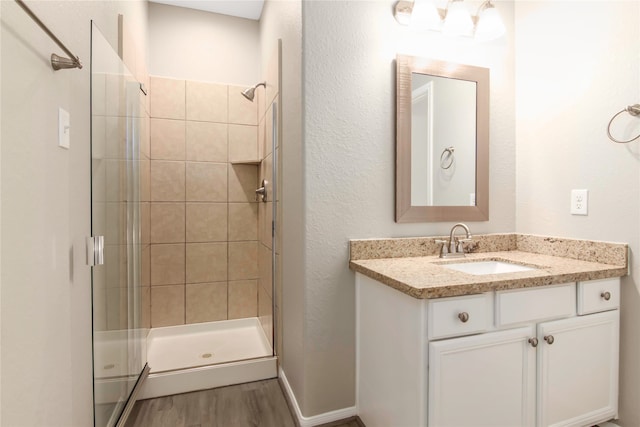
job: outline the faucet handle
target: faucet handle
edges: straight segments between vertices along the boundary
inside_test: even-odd
[[[463,243],[471,242],[474,239],[469,238],[465,238],[463,239],[458,239],[457,242],[457,251],[461,253],[465,253],[465,249]]]
[[[436,239],[434,243],[441,244],[440,251],[440,258],[443,258],[449,253],[448,242],[447,240]]]

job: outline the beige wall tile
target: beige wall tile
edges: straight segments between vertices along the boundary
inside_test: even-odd
[[[279,309],[282,305],[283,298],[282,289],[282,260],[280,255],[276,254],[276,267],[275,265],[276,270],[274,275],[274,279],[275,283],[274,282],[273,292],[275,292],[276,298],[276,307]]]
[[[270,191],[273,184],[273,157],[272,153],[269,153],[265,158],[262,163],[264,167],[264,179],[266,179],[270,184]],[[270,201],[274,200],[272,196],[267,199]],[[269,193],[272,194],[272,192]]]
[[[265,225],[263,238],[262,243],[270,249],[273,247],[272,244],[273,240],[272,239],[272,235],[270,231],[270,227],[272,223],[273,219],[273,202],[267,202],[265,210]]]
[[[140,267],[141,271],[140,278],[140,282],[141,286],[146,287],[150,286],[151,282],[150,277],[151,262],[150,253],[150,244],[143,244],[141,248],[141,263]]]
[[[227,203],[186,203],[186,238],[187,242],[200,242],[223,241],[227,240]]]
[[[244,280],[242,281],[230,281],[228,288],[228,318],[233,319],[253,317],[257,317],[258,311],[257,307],[258,303],[257,286],[257,280]]]
[[[266,156],[266,146],[265,148],[266,140],[266,125],[264,117],[260,122],[258,128],[258,159],[261,160]]]
[[[268,105],[272,103],[279,91],[279,76],[280,52],[280,45],[275,49],[274,49],[268,61],[267,70],[266,104]]]
[[[273,152],[273,121],[272,117],[273,113],[273,108],[271,105],[268,109],[267,114],[265,118],[265,157]]]
[[[227,202],[227,164],[223,163],[212,163],[186,162],[186,197],[187,201],[213,202]]]
[[[151,285],[185,284],[185,244],[151,244]]]
[[[107,330],[119,330],[127,328],[128,315],[127,304],[127,297],[128,295],[126,287],[122,287],[118,288],[109,288],[106,290],[107,304]]]
[[[253,102],[249,101],[241,94],[247,87],[233,86],[229,86],[229,123],[252,125],[257,125],[258,121],[258,97],[256,96]],[[264,90],[262,86],[258,87],[255,92]]]
[[[256,92],[257,103],[258,111],[258,120],[259,122],[263,120],[265,116],[266,110],[266,96],[264,88],[260,87]]]
[[[145,116],[140,122],[141,126],[140,129],[140,157],[146,159],[150,159],[151,157],[150,145],[151,133],[151,124],[149,116],[145,114]]]
[[[272,262],[272,251],[264,245],[259,244],[259,283],[265,290],[269,296],[272,296],[273,290],[272,292],[273,287],[272,270],[273,269]]]
[[[140,328],[151,328],[151,288],[147,286],[140,288],[141,312]]]
[[[258,287],[258,316],[261,324],[269,342],[273,348],[273,336],[272,332],[273,328],[273,309],[272,300],[270,296],[266,294],[266,293],[262,287]]]
[[[185,160],[185,137],[186,133],[184,120],[158,119],[151,119],[151,159],[156,160]]]
[[[229,274],[229,280],[258,279],[258,241],[252,241],[250,242],[229,242],[229,260],[228,264]]]
[[[185,242],[185,203],[161,203],[153,202],[151,205],[150,219],[151,217],[151,243],[181,243]]]
[[[150,117],[155,118],[185,119],[185,99],[186,95],[185,88],[185,81],[158,77],[150,77],[150,87],[149,91],[150,101]]]
[[[227,243],[188,243],[186,246],[186,277],[187,283],[199,283],[219,281],[227,281]]]
[[[150,160],[144,159],[139,162],[140,168],[140,201],[150,201]]]
[[[123,177],[125,169],[125,164],[122,160],[109,159],[104,160],[105,172],[105,196],[107,201],[115,202],[118,201],[124,201],[126,193],[124,190],[124,182]]]
[[[229,161],[256,160],[258,159],[258,143],[257,141],[258,135],[256,126],[242,125],[237,125],[229,124]]]
[[[104,223],[97,227],[96,234],[101,234],[105,236],[105,245],[116,245],[121,244],[126,236],[126,204],[121,202],[108,202],[100,205],[100,214],[95,213],[94,216],[104,220]]]
[[[213,321],[222,320],[227,320],[227,282],[217,282],[211,283],[186,284],[186,320],[188,324]]]
[[[140,240],[142,244],[149,244],[151,241],[150,233],[151,227],[150,204],[149,202],[140,203]]]
[[[112,117],[125,116],[126,112],[125,105],[125,85],[124,76],[119,74],[106,74],[106,115]]]
[[[251,165],[233,165],[229,164],[229,185],[228,189],[229,193],[229,202],[256,202],[256,195],[255,190],[259,187],[258,182],[258,167]]]
[[[187,120],[227,123],[228,119],[228,87],[225,85],[201,82],[186,81],[186,116]]]
[[[91,133],[91,153],[92,159],[103,159],[107,157],[106,150],[106,117],[93,114],[92,116]]]
[[[126,258],[126,247],[122,245],[115,245],[105,244],[104,249],[104,253],[105,263],[104,267],[105,271],[105,278],[104,285],[108,288],[119,287],[127,282]]]
[[[95,116],[104,116],[106,113],[106,75],[99,73],[93,73],[92,76],[91,86],[92,106],[92,114]]]
[[[122,117],[117,117],[107,116],[105,119],[105,142],[104,151],[106,158],[113,159],[123,159],[125,154],[124,150],[126,138],[126,120]]]
[[[212,123],[208,122],[186,121],[186,159],[194,161],[223,162],[227,162],[228,158],[228,125],[225,123]]]
[[[165,326],[180,325],[185,323],[185,285],[170,285],[168,286],[160,286],[152,287],[151,292],[151,327],[160,327]]]
[[[185,162],[171,161],[151,160],[151,200],[160,202],[173,201],[185,201]]]
[[[258,239],[261,243],[265,240],[265,236],[268,228],[266,224],[266,210],[267,204],[259,202],[258,207],[259,205],[258,218]]]
[[[258,240],[258,203],[230,203],[228,206],[229,216],[228,239],[231,241]]]

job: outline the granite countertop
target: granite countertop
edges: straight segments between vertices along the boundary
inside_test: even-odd
[[[627,244],[622,244],[511,234],[477,236],[471,252],[463,258],[443,259],[432,253],[435,247],[435,238],[368,240],[351,240],[351,258],[349,264],[351,269],[416,298],[436,298],[465,295],[492,291],[541,286],[588,280],[620,277],[627,274]],[[534,267],[535,270],[507,273],[480,275],[473,275],[446,268],[441,264],[479,261],[488,260],[509,262]],[[420,250],[426,253],[422,256],[416,256]],[[408,250],[409,246],[420,249]]]

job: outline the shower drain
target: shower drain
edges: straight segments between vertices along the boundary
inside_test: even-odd
[[[210,358],[214,355],[211,353],[205,353],[200,356],[203,358]]]

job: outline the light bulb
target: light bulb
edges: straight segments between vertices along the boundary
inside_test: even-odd
[[[411,26],[418,29],[440,30],[442,24],[440,16],[433,1],[427,0],[415,0],[415,1],[411,18]]]
[[[481,11],[478,17],[478,21],[475,32],[476,38],[483,40],[491,40],[496,39],[505,34],[506,30],[503,22],[496,8],[491,3],[487,3],[486,7]]]
[[[461,0],[453,0],[449,6],[448,6],[443,26],[443,34],[449,36],[471,36],[473,29],[473,22],[470,14]]]

